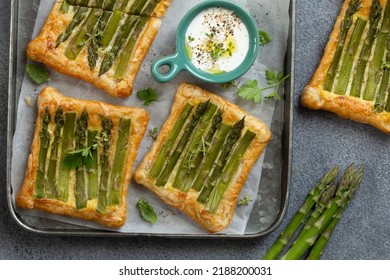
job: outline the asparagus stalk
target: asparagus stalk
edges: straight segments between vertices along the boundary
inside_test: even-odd
[[[60,11],[63,13],[67,13],[69,10],[69,4],[67,0],[63,0],[61,7],[60,6]]]
[[[98,22],[95,28],[95,31],[93,35],[92,34],[91,42],[88,47],[88,61],[90,69],[93,70],[96,66],[96,65],[98,58],[98,50],[101,44],[101,41],[103,33],[107,25],[107,23],[112,13],[112,12],[107,11],[103,11],[103,13]]]
[[[341,209],[345,208],[353,196],[356,191],[359,187],[363,176],[363,167],[361,167],[355,172],[352,167],[347,169],[344,174],[335,198],[328,204],[327,208],[317,221],[313,225],[305,234],[300,241],[293,245],[290,249],[281,259],[300,259],[305,252],[314,244],[320,234],[325,230],[332,220],[336,213]]]
[[[210,146],[209,152],[206,156],[205,160],[203,164],[198,170],[193,170],[198,174],[196,178],[192,187],[195,190],[200,191],[207,180],[207,179],[211,173],[214,163],[224,146],[225,140],[232,128],[232,126],[226,124],[222,124],[221,127]]]
[[[101,40],[101,44],[103,47],[107,47],[110,43],[112,39],[115,34],[118,27],[119,22],[120,22],[124,15],[124,13],[120,11],[114,11],[110,19],[104,32]]]
[[[211,148],[213,138],[222,124],[222,111],[218,110],[213,119],[211,127],[206,137],[204,139],[203,135],[201,141],[201,146],[193,160],[189,163],[192,168],[189,173],[186,177],[183,184],[183,188],[188,190],[192,185],[197,175],[201,169],[201,165],[202,161],[206,156],[209,152]],[[225,137],[228,135],[226,133]],[[219,153],[219,148],[217,152]],[[213,161],[215,161],[215,157]]]
[[[149,19],[148,17],[140,17],[134,29],[134,31],[120,55],[114,76],[117,78],[124,78],[126,70],[132,54],[135,45],[146,24]]]
[[[153,178],[157,178],[160,174],[164,167],[166,160],[169,156],[172,149],[183,127],[193,108],[192,104],[187,103],[184,108],[180,114],[169,135],[162,147],[151,169],[150,168],[149,176]]]
[[[386,104],[386,99],[389,86],[390,70],[390,36],[388,36],[387,45],[387,50],[385,64],[382,66],[383,70],[382,80],[379,89],[375,102],[374,107],[375,112],[382,112],[385,110]]]
[[[382,9],[379,0],[374,0],[372,4],[370,13],[369,22],[369,30],[365,41],[361,51],[359,59],[357,63],[356,70],[352,83],[350,95],[356,97],[361,97],[362,85],[364,80],[364,76],[366,69],[367,64],[371,54],[372,47],[377,36],[378,30],[378,25],[381,18],[382,13]]]
[[[123,168],[125,164],[125,161],[128,149],[128,141],[130,132],[131,120],[129,119],[121,119],[119,124],[118,137],[112,170],[111,175],[110,187],[108,199],[110,205],[118,205],[120,202],[120,197],[122,186],[123,178],[122,180],[123,174]]]
[[[374,100],[377,87],[380,81],[382,69],[382,65],[383,59],[387,44],[388,37],[390,32],[390,3],[388,1],[385,9],[384,16],[382,24],[381,29],[378,36],[376,45],[373,59],[370,65],[368,72],[368,77],[366,86],[363,98],[370,101]]]
[[[104,5],[105,0],[96,0],[96,7],[99,8],[103,8],[103,3]]]
[[[142,11],[147,2],[147,0],[135,0],[130,10],[130,14],[137,15],[141,15],[141,11]]]
[[[129,16],[121,28],[110,51],[107,53],[103,59],[99,73],[99,77],[105,73],[111,68],[113,64],[116,59],[119,52],[129,36],[130,32],[134,29],[135,25],[135,23],[138,17],[136,16]]]
[[[327,73],[324,85],[324,89],[328,91],[332,90],[333,85],[341,58],[344,47],[346,41],[347,35],[353,23],[353,16],[360,8],[361,4],[361,0],[351,0],[343,20],[340,27],[340,35],[338,43],[333,60]]]
[[[81,166],[76,169],[76,184],[75,189],[76,209],[84,209],[87,205],[88,197],[88,193],[87,186],[85,180],[85,166]],[[87,147],[87,140],[88,118],[88,114],[86,110],[84,110],[79,118],[78,117],[75,134],[76,148],[78,150],[83,149]]]
[[[59,35],[56,42],[56,47],[58,47],[60,43],[65,42],[71,35],[75,28],[81,24],[84,20],[87,12],[89,9],[85,7],[78,7],[72,20],[64,32]]]
[[[110,165],[109,161],[110,153],[110,148],[111,132],[113,125],[112,120],[106,117],[102,117],[102,138],[103,148],[102,152],[100,156],[101,176],[99,185],[99,189],[98,200],[96,210],[98,213],[105,214],[106,210],[108,196],[109,183]]]
[[[179,165],[178,171],[177,171],[175,179],[173,183],[173,187],[177,188],[186,193],[189,189],[184,187],[183,184],[185,177],[189,175],[189,171],[196,166],[192,166],[192,159],[202,147],[201,141],[207,132],[207,130],[210,126],[213,117],[219,108],[215,105],[210,102],[203,116],[201,118],[194,134],[191,140],[188,144],[188,147],[185,152]]]
[[[241,133],[244,127],[245,121],[245,117],[237,122],[233,127],[230,132],[227,140],[223,147],[221,154],[217,163],[210,176],[206,180],[205,182],[198,181],[198,178],[193,187],[195,190],[199,190],[202,186],[201,192],[197,200],[202,203],[206,203],[212,191],[216,185],[218,179],[229,158],[234,146],[241,136]]]
[[[68,194],[69,184],[70,170],[64,169],[63,163],[64,155],[68,152],[74,150],[74,137],[76,122],[76,113],[65,113],[65,119],[62,136],[62,145],[61,154],[60,169],[60,173],[58,187],[56,191],[56,195],[57,199],[64,201],[68,201]]]
[[[341,95],[345,95],[349,82],[356,53],[360,44],[363,33],[367,23],[367,21],[360,18],[359,17],[356,21],[353,33],[349,42],[344,59],[341,66],[337,83],[336,87],[334,92]]]
[[[63,111],[61,107],[59,107],[56,112],[55,119],[54,139],[52,143],[48,171],[48,188],[46,191],[46,197],[52,198],[55,197],[56,188],[57,180],[57,169],[59,158],[59,146],[61,142],[61,131],[64,125],[64,118]]]
[[[106,0],[103,6],[103,9],[108,10],[113,10],[115,5],[117,1],[118,0]]]
[[[38,165],[36,174],[35,191],[35,198],[45,198],[45,187],[47,183],[46,170],[46,160],[50,144],[50,139],[51,137],[48,128],[51,118],[50,114],[49,107],[46,107],[42,117],[42,128],[40,134],[40,146],[38,160]]]
[[[317,185],[311,190],[306,199],[290,222],[279,236],[278,238],[262,259],[269,260],[275,260],[287,245],[293,236],[300,226],[304,221],[305,217],[309,214],[314,205],[319,201],[322,192],[326,189],[328,185],[333,185],[334,182],[339,172],[339,168],[340,167],[336,166],[326,173]]]
[[[98,182],[98,150],[97,148],[95,149],[91,149],[92,159],[91,164],[88,168],[87,166],[88,182],[88,199],[92,199],[97,197],[98,193],[98,187],[99,189]],[[89,147],[94,144],[97,138],[98,132],[99,131],[93,130],[88,130],[87,140],[88,142],[88,147]]]
[[[130,0],[123,0],[119,6],[119,10],[123,11],[124,13],[126,10],[126,8]]]
[[[294,242],[294,244],[298,242],[302,237],[310,228],[317,220],[320,216],[325,210],[328,204],[333,198],[335,194],[337,189],[337,185],[328,185],[314,209],[311,213],[310,216]]]
[[[224,194],[231,183],[238,169],[242,159],[250,145],[256,136],[256,133],[249,130],[247,130],[235,149],[225,167],[216,187],[213,190],[210,195],[210,197],[205,206],[206,210],[212,213],[216,213]]]
[[[140,15],[145,16],[150,16],[157,5],[160,1],[161,0],[151,0],[144,8],[140,13]]]
[[[102,10],[98,9],[92,9],[84,24],[84,25],[79,32],[73,39],[69,44],[65,52],[66,57],[67,57],[72,60],[75,60],[85,45],[87,41],[88,40],[92,39],[91,34],[95,26],[99,19],[102,14]]]
[[[344,210],[345,209],[339,209],[332,220],[315,242],[308,255],[306,259],[311,260],[316,260],[320,259],[329,240],[341,217]]]
[[[199,104],[195,111],[195,112],[190,121],[187,125],[178,145],[168,160],[168,162],[165,167],[161,174],[157,180],[156,185],[161,187],[166,184],[170,176],[180,157],[184,151],[187,144],[190,138],[198,124],[201,118],[205,112],[209,104],[209,101]]]

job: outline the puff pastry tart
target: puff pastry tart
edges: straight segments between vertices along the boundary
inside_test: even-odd
[[[390,133],[390,98],[389,94],[390,60],[390,1],[382,0],[346,0],[343,5],[332,32],[321,61],[310,83],[305,87],[301,96],[301,105],[313,109],[321,109],[336,113],[342,117],[369,124],[386,133]]]
[[[37,209],[53,213],[94,221],[107,226],[114,227],[122,226],[126,222],[127,208],[126,195],[132,172],[132,167],[149,120],[149,116],[145,110],[137,108],[115,106],[100,102],[67,98],[59,93],[53,88],[47,87],[40,94],[38,100],[38,114],[31,151],[23,184],[15,201],[20,208]]]
[[[218,232],[227,227],[231,221],[234,211],[237,199],[250,171],[271,138],[271,133],[267,126],[259,120],[249,115],[237,106],[212,93],[190,84],[184,83],[178,89],[170,114],[153,146],[137,169],[134,176],[135,180],[155,193],[166,203],[181,210],[199,224],[211,232]]]
[[[98,0],[94,1],[74,0],[66,0],[55,4],[38,37],[31,41],[27,48],[27,55],[30,59],[41,62],[60,72],[88,82],[102,89],[114,97],[125,97],[131,95],[134,81],[144,59],[159,29],[161,22],[160,17],[164,15],[170,4],[170,0]]]

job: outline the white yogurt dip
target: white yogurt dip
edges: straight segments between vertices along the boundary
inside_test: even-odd
[[[193,65],[202,71],[215,74],[229,72],[237,68],[244,60],[249,50],[249,33],[244,23],[234,12],[224,8],[216,7],[207,9],[198,14],[190,24],[186,32],[186,43],[187,53]]]

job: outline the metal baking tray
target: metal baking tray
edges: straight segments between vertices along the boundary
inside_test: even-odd
[[[26,64],[25,48],[32,34],[34,23],[29,19],[35,19],[38,7],[39,0],[33,0],[33,9],[30,1],[11,0],[11,15],[9,67],[8,112],[7,145],[7,197],[8,207],[13,218],[19,226],[31,232],[49,235],[98,236],[117,236],[121,237],[132,236],[155,236],[173,238],[250,238],[263,236],[271,232],[279,226],[285,215],[288,203],[290,187],[291,173],[292,145],[293,104],[294,84],[295,30],[295,0],[290,0],[290,25],[288,45],[285,61],[285,73],[290,75],[290,79],[285,84],[284,102],[279,102],[275,110],[271,127],[273,138],[266,150],[259,190],[244,235],[210,234],[206,233],[201,235],[175,234],[127,233],[87,228],[42,218],[23,215],[17,212],[12,201],[11,169],[12,144],[17,118],[17,106]],[[31,26],[29,34],[23,34],[19,31],[21,26]],[[274,168],[268,168],[271,163]]]

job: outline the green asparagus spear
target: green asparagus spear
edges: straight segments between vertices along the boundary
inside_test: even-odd
[[[111,144],[110,145],[111,137],[111,132],[113,125],[112,120],[106,117],[102,117],[102,133],[101,137],[102,137],[103,148],[102,152],[100,156],[101,176],[99,184],[99,192],[97,206],[96,211],[99,213],[104,214],[106,211],[107,202],[108,198],[109,182],[109,176],[111,167],[110,166],[109,160]]]
[[[147,0],[135,0],[130,10],[130,14],[137,15],[141,15],[141,11],[142,11],[147,2]]]
[[[69,4],[67,0],[63,0],[61,7],[60,6],[60,11],[63,13],[67,13],[69,10]]]
[[[227,140],[223,147],[221,155],[217,163],[210,176],[206,180],[206,182],[202,182],[197,180],[194,185],[193,189],[198,190],[202,186],[201,192],[197,200],[202,203],[206,203],[218,180],[229,158],[234,146],[241,136],[241,133],[244,127],[245,121],[245,117],[239,121],[235,124],[230,132]],[[203,184],[204,185],[198,185]]]
[[[38,160],[38,166],[36,175],[35,190],[35,198],[45,198],[45,187],[47,183],[46,170],[46,160],[48,152],[50,145],[50,140],[51,136],[48,127],[51,120],[50,112],[48,107],[46,107],[44,112],[42,116],[42,128],[40,134],[40,146]]]
[[[345,15],[340,27],[340,35],[338,43],[334,57],[326,76],[324,87],[325,90],[330,91],[332,90],[333,85],[337,72],[347,37],[347,35],[353,23],[353,16],[360,8],[361,4],[361,0],[351,0],[351,1]]]
[[[387,45],[387,51],[386,56],[385,63],[382,67],[383,69],[383,73],[381,82],[378,93],[377,94],[374,106],[374,110],[379,113],[384,111],[386,106],[386,99],[388,91],[389,86],[390,74],[390,35],[388,36]]]
[[[113,10],[115,5],[117,1],[118,0],[107,0],[104,2],[103,9],[108,10]]]
[[[329,202],[333,199],[335,194],[337,190],[337,186],[335,184],[333,185],[328,185],[326,189],[321,196],[320,200],[317,203],[314,209],[311,213],[309,218],[308,219],[305,223],[298,236],[294,242],[294,244],[298,242],[302,237],[310,228],[325,210]]]
[[[144,8],[140,13],[140,15],[144,16],[148,16],[147,17],[151,15],[156,6],[160,1],[161,0],[151,0]]]
[[[375,40],[377,37],[378,29],[378,25],[381,18],[382,13],[382,9],[380,5],[380,0],[374,0],[372,4],[370,13],[369,22],[369,30],[363,46],[360,55],[356,68],[354,76],[352,83],[350,95],[356,97],[360,97],[366,69],[367,64],[370,57],[372,48]]]
[[[120,121],[118,133],[118,138],[115,150],[114,162],[112,168],[110,186],[109,193],[108,197],[109,205],[116,205],[120,204],[120,197],[122,188],[123,178],[123,170],[128,149],[128,143],[130,131],[131,121],[130,119],[121,119]]]
[[[60,43],[65,42],[71,35],[75,28],[81,24],[84,20],[86,16],[86,14],[89,9],[85,7],[78,7],[75,12],[75,14],[71,22],[63,33],[61,33],[57,39],[56,43],[56,47],[58,47]]]
[[[232,128],[232,126],[226,124],[222,124],[213,141],[210,146],[209,152],[206,156],[205,160],[202,166],[197,171],[198,174],[193,184],[192,188],[195,190],[200,191],[206,182],[210,175],[215,162],[217,158],[224,146],[225,141]],[[197,198],[203,203],[204,203],[206,199]]]
[[[218,183],[211,193],[209,199],[206,204],[205,207],[206,210],[212,213],[216,213],[217,211],[223,196],[231,183],[247,150],[257,134],[249,130],[247,130],[230,157],[225,167],[224,168],[220,178],[219,177]]]
[[[75,189],[76,209],[84,209],[87,205],[88,197],[88,193],[87,186],[85,178],[85,166],[82,165],[76,169],[76,184]],[[76,127],[75,136],[75,140],[76,150],[83,149],[87,147],[87,140],[88,118],[88,113],[85,109],[79,118],[78,118]]]
[[[336,166],[324,175],[320,182],[314,187],[308,195],[306,199],[293,218],[283,231],[275,242],[262,259],[269,260],[275,260],[287,245],[293,236],[300,226],[304,221],[305,217],[309,214],[314,205],[320,200],[321,194],[328,185],[333,185],[334,182],[339,172],[339,168],[340,167]]]
[[[92,36],[90,35],[99,19],[102,14],[102,10],[98,9],[92,9],[87,18],[85,22],[83,27],[81,28],[79,32],[71,41],[68,45],[66,50],[65,51],[65,56],[72,60],[75,60],[85,45],[88,40],[92,39]]]
[[[98,58],[98,50],[101,44],[101,40],[102,38],[103,32],[105,29],[108,21],[112,13],[112,12],[107,11],[103,11],[103,13],[98,22],[95,28],[94,33],[92,36],[91,41],[88,47],[88,61],[90,69],[93,70],[96,66],[96,65]]]
[[[99,73],[99,77],[100,76],[107,72],[112,66],[117,57],[118,54],[121,49],[134,28],[136,22],[138,18],[137,16],[129,16],[126,20],[122,27],[120,29],[119,33],[116,37],[113,45],[111,49],[105,56],[103,59]]]
[[[201,165],[202,161],[206,156],[209,152],[211,148],[213,138],[222,124],[222,110],[218,110],[217,114],[213,118],[211,127],[206,137],[202,137],[201,142],[201,146],[196,155],[195,155],[193,160],[189,163],[192,168],[189,173],[186,177],[183,184],[183,188],[188,190],[192,186],[197,175],[201,169]],[[217,152],[219,153],[219,148]],[[227,133],[225,136],[226,137]]]
[[[61,131],[64,125],[64,118],[63,111],[61,107],[59,107],[56,112],[55,119],[55,127],[53,135],[54,139],[51,145],[50,159],[49,163],[48,174],[48,188],[46,191],[46,197],[51,198],[55,197],[55,193],[57,188],[56,185],[58,183],[57,178],[57,168],[59,160],[60,155],[59,154],[59,146],[61,142]]]
[[[105,0],[96,0],[96,7],[99,8],[103,8],[103,3],[104,5]]]
[[[374,100],[377,87],[380,81],[382,69],[382,64],[387,44],[388,37],[390,32],[390,0],[386,6],[382,23],[381,29],[378,36],[374,53],[373,59],[370,64],[370,67],[368,71],[368,77],[366,86],[363,98],[370,101]]]
[[[178,171],[177,171],[175,179],[173,183],[173,187],[177,188],[184,192],[188,192],[189,188],[184,188],[183,183],[185,178],[189,173],[194,166],[192,166],[191,162],[193,158],[202,147],[201,140],[202,142],[202,137],[205,137],[214,115],[218,110],[217,106],[209,102],[209,105],[203,116],[201,118],[194,134],[194,135],[188,144],[188,147],[185,152],[179,165]]]
[[[115,34],[118,27],[119,22],[120,22],[124,15],[124,13],[120,11],[114,11],[110,19],[104,32],[101,40],[101,44],[103,47],[107,47],[110,43],[112,39]]]
[[[126,12],[126,9],[130,1],[131,0],[122,0],[121,4],[119,6],[119,10],[124,11],[122,12]]]
[[[345,56],[341,66],[339,75],[337,83],[334,92],[341,95],[345,95],[349,82],[351,74],[354,61],[358,48],[360,44],[361,40],[367,21],[360,18],[359,17],[356,21],[354,29],[350,40],[347,47]]]
[[[89,200],[97,197],[98,193],[99,186],[98,183],[98,150],[97,148],[95,149],[91,149],[92,158],[91,165],[87,167],[88,181],[88,198]],[[88,130],[87,140],[88,142],[88,147],[90,147],[96,140],[98,135],[98,131],[94,130]]]
[[[140,17],[134,29],[134,31],[120,55],[118,59],[118,63],[115,72],[114,76],[117,78],[124,78],[126,70],[132,54],[133,52],[134,47],[149,18],[147,17]]]
[[[187,125],[178,145],[175,150],[170,156],[169,160],[160,176],[159,176],[157,180],[156,185],[161,187],[165,185],[167,182],[182,153],[183,153],[188,142],[190,138],[198,124],[201,118],[205,112],[209,104],[209,101],[199,104],[195,111],[195,112],[190,121]]]
[[[157,178],[163,170],[165,161],[169,156],[174,145],[183,127],[193,108],[192,104],[187,103],[184,108],[180,114],[169,135],[162,147],[151,169],[150,168],[149,176],[153,178]]]
[[[62,136],[62,148],[61,152],[60,171],[58,187],[56,191],[56,198],[63,201],[67,201],[68,199],[69,191],[68,193],[69,188],[70,170],[64,168],[63,160],[66,153],[70,151],[74,150],[74,137],[76,122],[76,113],[65,113],[65,119]]]
[[[338,213],[339,209],[342,209],[346,207],[348,203],[352,198],[354,194],[359,187],[363,176],[363,167],[361,167],[355,172],[353,167],[347,169],[344,174],[335,198],[328,204],[327,208],[317,221],[313,225],[305,234],[300,241],[293,245],[291,247],[287,253],[281,259],[291,259],[295,260],[300,259],[305,252],[314,244],[320,234],[323,232],[333,219],[334,215]]]

